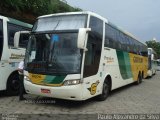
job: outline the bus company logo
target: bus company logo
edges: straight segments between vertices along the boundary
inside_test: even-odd
[[[11,53],[10,59],[24,59],[25,55],[21,54],[17,54]]]
[[[98,84],[99,84],[99,80],[97,81],[95,82],[97,83],[93,83],[90,88],[87,89],[89,90],[91,95],[94,95],[96,93]]]
[[[143,62],[143,58],[138,57],[134,56],[133,58],[133,62],[136,63],[142,63]]]
[[[106,57],[105,55],[104,60],[108,61],[107,62],[107,63],[111,63],[114,62],[114,58],[112,57]]]

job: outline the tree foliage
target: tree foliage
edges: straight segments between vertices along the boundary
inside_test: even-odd
[[[61,12],[82,11],[80,10],[82,9],[72,7],[68,5],[65,1],[66,0],[63,0],[63,2],[59,0],[1,0],[0,5],[0,14],[14,18],[22,20],[26,22],[33,23],[35,20],[35,18],[41,15],[50,14]]]
[[[151,41],[146,41],[146,43],[148,47],[149,48],[153,48],[154,50],[157,54],[158,58],[160,58],[160,42],[156,42],[155,40],[149,40]]]

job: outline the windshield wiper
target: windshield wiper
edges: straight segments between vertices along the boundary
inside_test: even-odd
[[[58,20],[58,22],[56,26],[55,26],[53,30],[55,30],[58,26],[60,22],[60,20]]]

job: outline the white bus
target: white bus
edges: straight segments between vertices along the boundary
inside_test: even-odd
[[[14,19],[2,16],[0,16],[0,91],[5,90],[7,90],[7,93],[10,95],[14,95],[18,94],[19,84],[18,77],[17,66],[20,61],[24,59],[25,53],[25,49],[27,42],[28,41],[24,39],[22,40],[23,37],[21,35],[21,38],[19,42],[19,48],[17,49],[15,49],[14,44],[14,38],[15,32],[23,30],[30,30],[32,26],[26,23],[24,23]]]
[[[148,48],[148,77],[151,77],[156,74],[157,68],[157,60],[156,56],[157,56],[156,52],[151,48]]]
[[[27,47],[25,59],[24,84],[26,92],[32,94],[70,100],[85,100],[95,96],[100,100],[104,100],[107,98],[110,91],[120,87],[134,82],[138,84],[147,76],[148,61],[147,56],[147,46],[143,44],[137,40],[133,36],[110,23],[108,20],[94,13],[90,12],[73,12],[69,13],[63,13],[47,15],[39,17],[32,30],[30,38]]]
[[[160,71],[160,59],[157,59],[157,71]]]

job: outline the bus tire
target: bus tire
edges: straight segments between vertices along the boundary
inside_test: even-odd
[[[19,80],[20,82],[19,78],[18,73],[14,73],[8,78],[7,85],[7,95],[18,95],[19,93],[19,89],[20,84]]]
[[[140,85],[138,84],[142,83],[142,76],[140,72],[138,75],[137,81],[135,83],[136,85]]]
[[[109,95],[110,91],[110,87],[111,87],[109,82],[108,81],[107,79],[105,82],[104,80],[103,86],[102,95],[101,93],[98,97],[97,95],[97,99],[98,101],[102,101],[106,100]]]
[[[143,80],[142,74],[140,74],[140,83],[142,83],[142,78]]]

